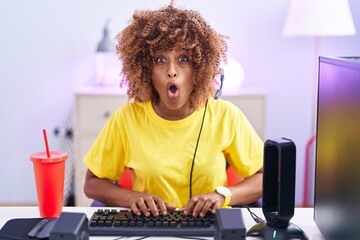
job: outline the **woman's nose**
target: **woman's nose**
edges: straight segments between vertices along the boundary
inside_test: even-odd
[[[176,72],[169,72],[168,75],[168,77],[172,78],[177,76]]]
[[[170,63],[169,65],[168,74],[167,72],[168,77],[172,78],[177,76],[177,72],[175,66],[175,64],[174,63]]]

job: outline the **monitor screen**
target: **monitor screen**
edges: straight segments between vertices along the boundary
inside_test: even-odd
[[[360,57],[345,57],[335,58],[319,57],[317,126],[316,141],[315,191],[314,198],[314,219],[319,229],[326,239],[360,239],[360,167]]]

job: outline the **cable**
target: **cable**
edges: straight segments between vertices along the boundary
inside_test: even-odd
[[[183,239],[187,239],[200,240],[207,240],[205,238],[197,237],[183,236],[172,236],[174,237]]]
[[[264,220],[258,216],[253,212],[250,210],[249,206],[245,205],[242,205],[242,207],[244,207],[249,211],[250,215],[256,223],[260,223],[265,221]]]
[[[201,240],[205,240],[207,239],[199,237],[183,236],[171,236],[171,237],[183,239]],[[151,238],[156,237],[154,236],[141,236],[141,237],[134,239],[136,240],[140,240],[148,238],[152,237]],[[113,240],[117,240],[131,237],[132,236],[127,237],[129,236],[123,236],[116,238]]]
[[[189,195],[189,199],[191,199],[192,195],[192,177],[194,165],[196,155],[199,142],[199,141],[201,134],[203,126],[206,113],[207,108],[208,100],[206,102],[204,111],[200,128],[196,144],[192,161],[190,172],[190,182]]]
[[[126,238],[129,238],[126,236],[121,236],[116,238],[113,240],[118,240]]]

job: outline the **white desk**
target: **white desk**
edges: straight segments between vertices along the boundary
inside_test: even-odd
[[[295,224],[301,228],[306,233],[310,240],[322,240],[324,239],[318,229],[313,220],[313,208],[296,208],[294,216],[290,221]],[[35,218],[40,217],[39,212],[37,207],[0,207],[0,228],[9,220],[15,218]],[[92,214],[99,208],[85,207],[64,207],[62,212],[77,212],[86,213],[89,218],[93,215]],[[247,229],[251,228],[255,223],[251,217],[247,209],[241,209],[244,223]],[[260,217],[264,219],[261,208],[252,208],[251,210]],[[166,237],[150,237],[146,239],[162,239],[167,240],[174,239],[178,239],[180,238]],[[116,239],[116,237],[91,237],[91,239]],[[134,237],[132,238],[125,238],[128,239],[136,239],[140,237]],[[203,238],[206,239],[213,239],[211,238]]]

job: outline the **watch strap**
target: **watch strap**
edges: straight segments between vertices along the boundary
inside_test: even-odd
[[[230,189],[227,189],[229,188],[222,186],[218,186],[220,187],[216,187],[215,190],[216,192],[224,197],[224,202],[222,206],[220,207],[223,208],[228,208],[230,207],[229,204],[231,200],[231,196],[232,196]]]
[[[222,204],[221,208],[230,208],[229,204],[231,200],[231,195],[227,195],[229,196],[225,196],[225,199],[223,205]]]

